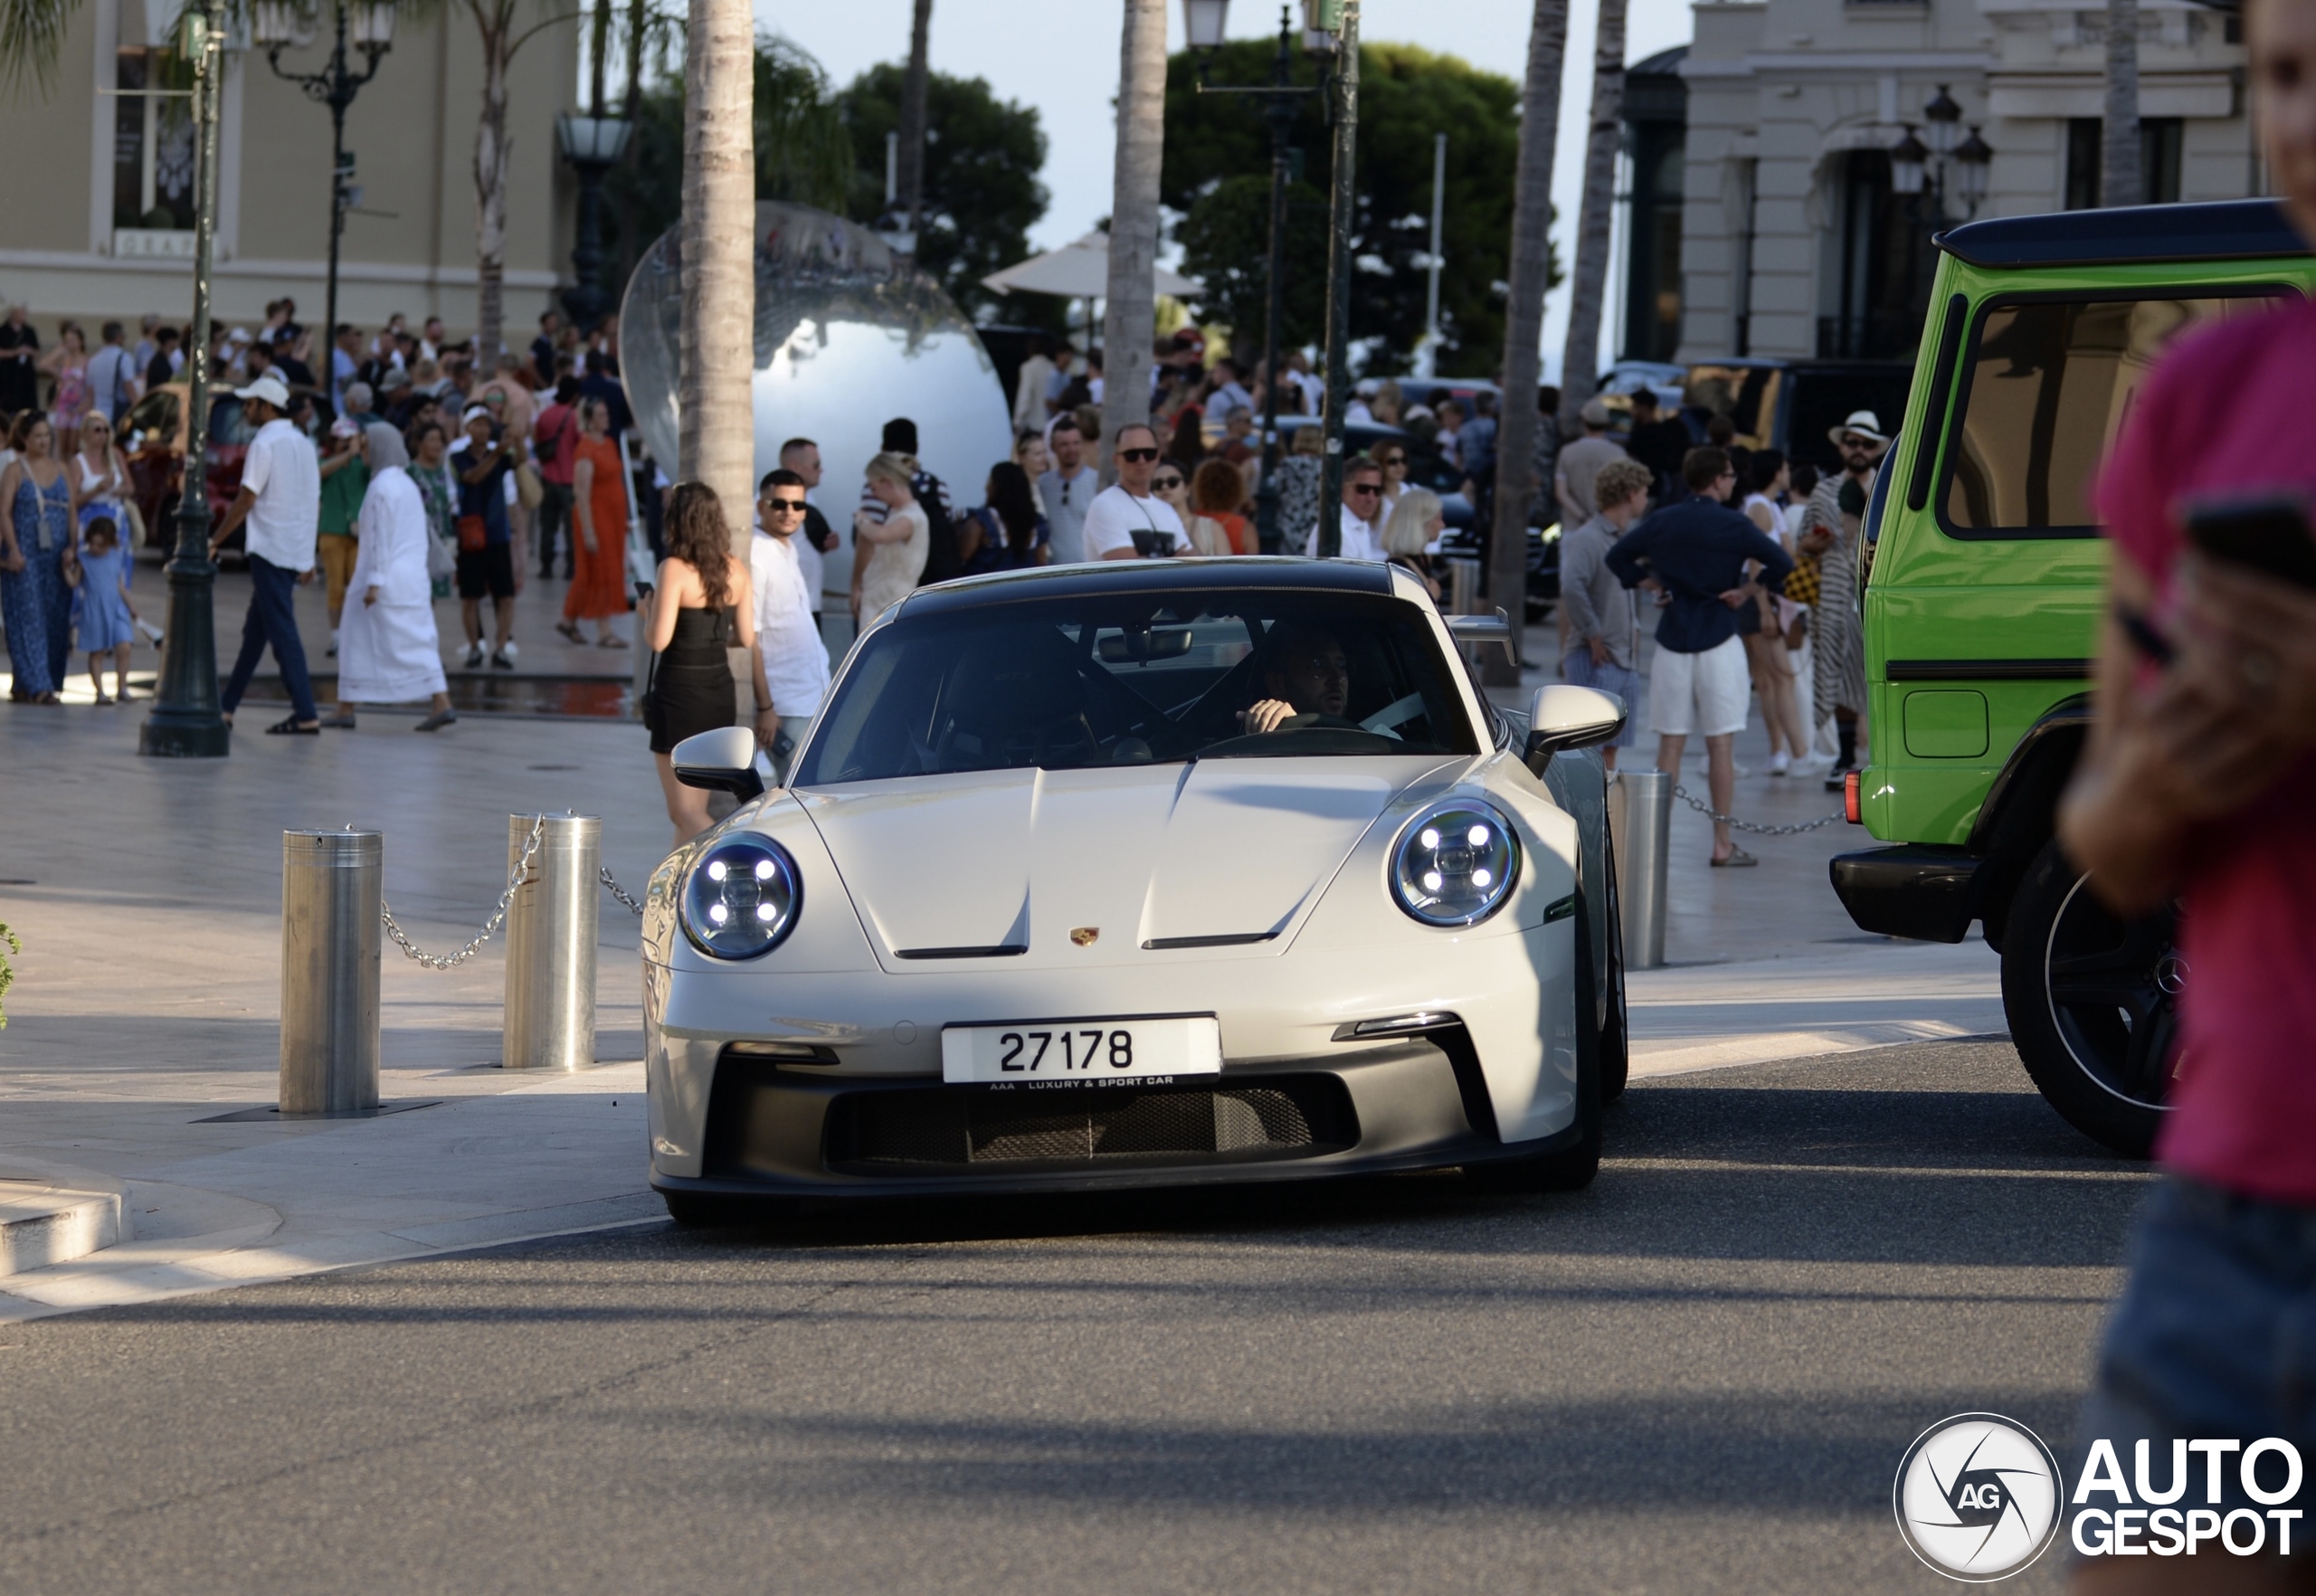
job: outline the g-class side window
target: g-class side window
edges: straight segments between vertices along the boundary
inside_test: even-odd
[[[1949,438],[1939,516],[1943,529],[1958,538],[2087,537],[2097,535],[2090,497],[2098,465],[2128,416],[2140,386],[2167,344],[2188,328],[2216,318],[2258,313],[2292,290],[2264,284],[2163,297],[2003,297],[1982,305],[1961,368],[1962,385]]]

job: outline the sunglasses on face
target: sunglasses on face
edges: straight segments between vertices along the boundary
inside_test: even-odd
[[[1159,457],[1157,449],[1153,448],[1135,448],[1118,451],[1118,458],[1124,461],[1140,463],[1155,461]]]
[[[1185,484],[1181,477],[1169,475],[1153,479],[1153,487],[1158,489],[1169,491],[1182,488]]]
[[[1365,496],[1381,495],[1381,485],[1369,483],[1353,484],[1346,490],[1353,495]]]
[[[1875,446],[1871,441],[1859,437],[1852,436],[1843,440],[1841,446],[1845,451],[1869,451]]]
[[[805,509],[805,500],[769,497],[764,502],[771,512],[801,515]]]

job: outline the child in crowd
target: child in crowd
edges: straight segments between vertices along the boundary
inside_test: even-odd
[[[138,618],[128,592],[128,556],[119,546],[118,527],[110,517],[96,517],[83,529],[83,544],[78,559],[79,639],[81,649],[88,652],[96,703],[101,705],[128,699],[127,678]],[[107,697],[100,674],[106,655],[113,660],[116,697]]]

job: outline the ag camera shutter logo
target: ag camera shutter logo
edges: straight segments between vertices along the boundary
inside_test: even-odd
[[[1988,1413],[1965,1413],[1946,1418],[1917,1437],[1900,1464],[1894,1487],[1894,1507],[1902,1535],[1909,1548],[1930,1568],[1960,1582],[1991,1582],[2016,1575],[2034,1563],[2055,1538],[2061,1517],[2058,1463],[2048,1447],[2032,1430],[2005,1417]]]

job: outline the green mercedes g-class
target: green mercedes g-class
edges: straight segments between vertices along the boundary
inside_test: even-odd
[[[2144,1156],[2159,1125],[2170,1069],[2173,1003],[2188,973],[2174,953],[2170,914],[2126,925],[2100,906],[2054,841],[2054,811],[2087,729],[2090,657],[2106,590],[2108,554],[2088,498],[2097,469],[2166,342],[2200,322],[2257,311],[2316,282],[2316,261],[2273,201],[2254,200],[2011,217],[1964,224],[1939,236],[1941,258],[1903,425],[1873,490],[1864,529],[1875,550],[1863,597],[1872,762],[1852,778],[1851,818],[1893,845],[1835,857],[1832,884],[1856,923],[1870,932],[1958,943],[1976,919],[2000,956],[2005,1010],[2022,1060],[2047,1100],[2076,1127],[2116,1150]]]

